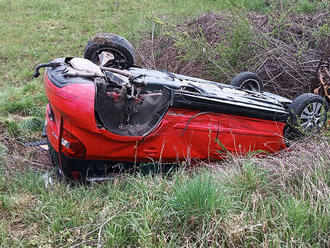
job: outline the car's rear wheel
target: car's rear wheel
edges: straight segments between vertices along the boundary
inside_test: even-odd
[[[256,92],[260,92],[264,91],[264,87],[262,81],[260,77],[254,73],[250,72],[242,72],[237,75],[232,79],[231,84],[233,86],[235,86],[245,90],[255,91]]]
[[[121,69],[125,69],[130,67],[130,66],[134,65],[134,49],[131,43],[124,38],[118,35],[114,34],[104,33],[100,33],[91,38],[85,48],[84,54],[84,58],[88,59],[98,65]]]
[[[324,98],[318,95],[310,93],[306,93],[301,95],[294,99],[289,107],[289,111],[288,128],[287,132],[295,135],[291,136],[295,138],[308,134],[322,130],[327,124],[327,117],[328,105]],[[290,139],[289,135],[287,138]]]

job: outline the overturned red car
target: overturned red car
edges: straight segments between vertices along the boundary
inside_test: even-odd
[[[104,171],[120,170],[125,166],[132,166],[142,163],[179,163],[183,161],[213,160],[222,159],[227,152],[242,155],[257,151],[272,153],[287,147],[287,141],[314,130],[322,129],[326,124],[328,105],[322,97],[311,93],[302,94],[292,101],[286,98],[264,91],[261,79],[252,72],[243,72],[236,76],[229,85],[181,75],[162,70],[143,69],[134,65],[134,51],[132,45],[122,37],[112,34],[98,34],[89,41],[85,49],[84,58],[59,58],[45,64],[38,65],[35,71],[36,78],[41,67],[47,67],[44,76],[45,91],[49,102],[46,109],[46,122],[45,129],[53,162],[61,174],[69,178],[86,177],[87,174],[100,169]]]

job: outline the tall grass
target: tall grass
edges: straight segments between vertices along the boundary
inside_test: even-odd
[[[223,192],[227,189],[221,185],[219,181],[215,179],[212,175],[206,172],[202,173],[200,171],[197,175],[193,175],[191,178],[185,174],[180,174],[175,177],[173,190],[173,198],[170,200],[169,205],[178,215],[185,219],[193,221],[201,219],[210,219],[218,214],[225,215],[232,206],[229,198],[226,192]]]
[[[134,246],[145,247],[210,247],[326,247],[329,243],[329,192],[330,164],[329,141],[323,138],[311,141],[305,141],[292,147],[292,151],[260,160],[256,158],[236,158],[213,166],[208,169],[200,169],[190,173],[180,170],[168,177],[157,175],[123,175],[111,181],[99,184],[73,186],[55,181],[55,185],[47,188],[40,172],[11,173],[2,166],[0,177],[0,247],[62,246],[95,246],[100,245],[108,247]]]

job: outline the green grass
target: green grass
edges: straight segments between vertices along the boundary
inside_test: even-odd
[[[98,244],[107,247],[135,246],[140,247],[262,247],[266,245],[272,247],[327,247],[330,220],[329,209],[329,154],[325,153],[329,148],[329,143],[324,139],[319,141],[318,151],[312,153],[315,143],[300,144],[299,152],[289,154],[282,158],[271,157],[266,160],[250,159],[230,161],[220,167],[216,166],[211,169],[203,169],[189,173],[182,171],[176,172],[169,177],[158,175],[123,175],[111,181],[99,184],[83,185],[71,185],[55,181],[54,186],[46,188],[42,173],[30,171],[19,173],[11,173],[2,167],[0,175],[0,247],[58,247],[69,246],[94,247]]]
[[[175,179],[175,184],[173,188],[173,197],[170,202],[170,206],[178,213],[178,215],[187,220],[191,218],[196,220],[201,219],[210,219],[217,214],[226,215],[227,212],[232,206],[231,200],[226,193],[226,188],[222,185],[214,177],[207,173],[200,173],[202,174],[193,175],[191,178],[185,175],[178,175]]]
[[[28,158],[17,159],[17,141],[29,140],[39,137],[43,122],[44,109],[47,101],[43,91],[42,78],[34,79],[32,73],[36,64],[63,56],[81,56],[87,40],[97,32],[113,32],[125,37],[136,46],[142,36],[151,32],[152,21],[174,25],[189,17],[193,17],[209,11],[219,12],[226,10],[241,14],[253,10],[260,14],[269,13],[276,8],[283,8],[284,17],[291,12],[307,14],[316,12],[318,8],[329,8],[327,1],[283,1],[280,7],[279,1],[251,0],[191,0],[187,1],[167,0],[146,0],[54,1],[0,0],[0,36],[0,236],[0,247],[94,247],[100,244],[104,247],[181,247],[325,247],[329,241],[329,179],[329,141],[317,141],[303,150],[296,149],[285,158],[234,160],[208,170],[189,172],[180,170],[168,177],[157,175],[124,175],[109,182],[89,185],[73,185],[55,180],[55,186],[46,188],[42,173],[25,169],[32,168]],[[245,21],[237,20],[237,25],[229,35],[227,41],[215,48],[235,67],[250,40],[248,28]],[[182,48],[194,55],[202,48],[203,36],[200,43],[189,44],[187,40],[177,40]],[[329,33],[329,27],[324,25],[318,34],[320,39]],[[9,169],[9,164],[14,164],[24,171]]]

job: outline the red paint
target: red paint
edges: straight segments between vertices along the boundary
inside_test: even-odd
[[[286,147],[283,136],[284,123],[250,118],[218,113],[199,114],[196,118],[191,118],[201,111],[175,108],[169,109],[160,123],[148,136],[144,137],[121,136],[97,127],[94,114],[94,107],[95,87],[93,83],[71,84],[61,88],[56,87],[45,75],[45,90],[52,108],[54,120],[46,114],[47,122],[47,135],[52,145],[58,152],[60,131],[60,119],[63,118],[63,128],[77,138],[86,149],[85,159],[128,161],[161,161],[171,162],[181,160],[200,159],[205,160],[222,158],[225,150],[232,153],[242,155],[255,151],[275,152]],[[73,154],[67,153],[71,157],[78,157]],[[45,113],[50,111],[49,105]]]

